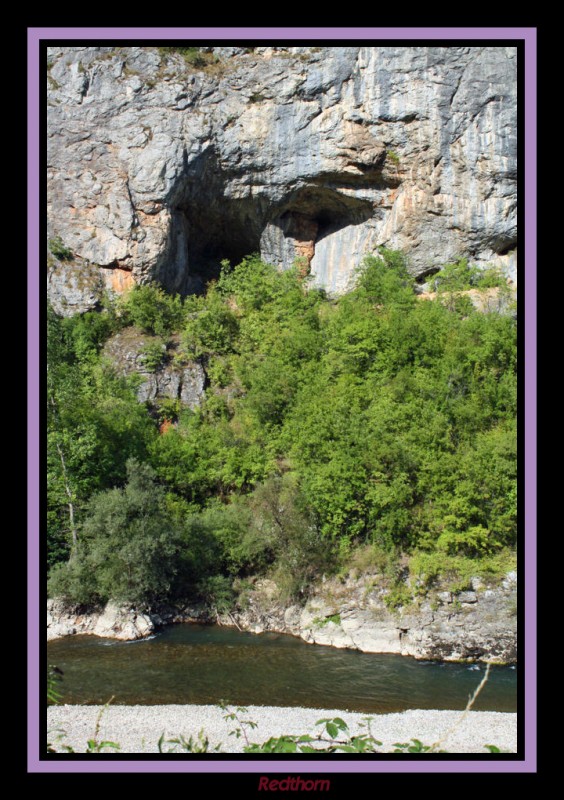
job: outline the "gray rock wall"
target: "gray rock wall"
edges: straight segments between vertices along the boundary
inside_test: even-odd
[[[400,47],[257,48],[249,54],[241,48],[214,48],[219,61],[201,70],[186,64],[180,55],[162,56],[156,48],[49,47],[48,99],[48,236],[59,236],[75,255],[77,265],[104,267],[104,284],[117,291],[130,284],[123,272],[136,282],[157,279],[176,292],[198,291],[223,257],[233,261],[260,249],[264,258],[286,268],[300,255],[315,284],[336,293],[345,291],[362,256],[380,244],[406,252],[413,273],[421,276],[462,255],[478,264],[499,264],[515,279],[516,208],[516,50],[503,47]],[[66,292],[71,297],[64,308],[80,310],[79,281],[51,276],[49,289],[60,307]],[[92,305],[90,280],[81,305]],[[122,273],[117,281],[107,276],[110,270]]]
[[[375,653],[386,653],[449,661],[480,661],[496,663],[514,663],[517,659],[517,620],[516,573],[510,572],[498,586],[489,586],[476,577],[472,581],[475,590],[456,593],[449,591],[433,591],[417,603],[391,611],[384,600],[387,591],[384,582],[376,576],[349,577],[346,581],[331,579],[316,587],[316,591],[303,607],[278,605],[273,599],[275,588],[269,581],[258,582],[250,597],[246,610],[233,616],[238,625],[254,632],[269,630],[298,635],[307,642]]]
[[[137,397],[140,402],[154,403],[165,398],[180,400],[182,404],[192,409],[199,406],[203,398],[206,379],[204,368],[199,362],[182,360],[175,364],[174,357],[179,342],[175,339],[169,340],[168,346],[157,337],[144,333],[133,327],[128,327],[112,336],[105,344],[103,354],[109,361],[117,372],[125,376],[138,374],[142,379],[137,389]],[[162,352],[162,362],[150,370],[145,363],[145,347],[155,342]]]

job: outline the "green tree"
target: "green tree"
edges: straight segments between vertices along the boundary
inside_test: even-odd
[[[61,594],[71,600],[84,602],[85,598],[72,595],[76,569],[89,575],[90,599],[106,600],[113,599],[148,606],[168,596],[177,571],[182,541],[180,533],[166,509],[164,490],[156,484],[154,472],[148,465],[129,459],[127,463],[127,482],[124,488],[111,489],[96,495],[91,500],[81,530],[81,546],[74,564],[60,566],[52,576],[50,589],[53,594]]]
[[[104,339],[113,329],[113,321],[106,319],[106,312],[61,319],[49,308],[47,319],[47,474],[48,496],[48,562],[53,564],[65,557],[77,543],[80,524],[85,506],[92,493],[109,487],[125,478],[125,463],[130,456],[146,458],[146,448],[154,433],[154,427],[144,408],[137,402],[131,381],[117,375],[101,363],[99,353]]]
[[[378,255],[367,256],[357,272],[356,287],[353,293],[354,296],[365,299],[373,303],[387,305],[400,305],[408,308],[414,304],[413,279],[409,274],[405,258],[401,253],[381,247]]]

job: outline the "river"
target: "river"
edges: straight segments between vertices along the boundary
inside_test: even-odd
[[[296,706],[339,709],[372,713],[386,713],[414,709],[462,709],[483,675],[485,666],[423,661],[401,656],[372,654],[308,644],[297,638],[282,634],[265,633],[257,635],[226,627],[180,624],[167,627],[152,638],[131,642],[123,642],[91,636],[72,636],[48,642],[48,663],[63,670],[64,678],[60,686],[64,702],[74,704],[104,704],[113,697],[113,704],[210,704]],[[517,709],[517,670],[513,667],[494,667],[474,709],[513,712]]]

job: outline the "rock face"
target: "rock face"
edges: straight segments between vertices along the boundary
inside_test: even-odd
[[[47,639],[50,640],[73,634],[90,634],[98,636],[123,640],[134,640],[147,637],[153,633],[161,619],[152,615],[139,613],[127,606],[120,606],[111,602],[100,612],[81,613],[69,608],[58,599],[50,599],[47,603]]]
[[[52,301],[68,313],[94,305],[95,283],[118,292],[135,281],[158,280],[171,290],[184,293],[199,290],[225,257],[233,262],[259,249],[266,260],[286,268],[297,258],[313,284],[334,293],[345,291],[362,256],[380,245],[405,251],[413,274],[424,275],[463,255],[477,264],[500,265],[515,279],[516,217],[516,49],[494,47],[256,47],[252,53],[237,47],[209,48],[218,60],[202,69],[189,65],[177,54],[162,55],[156,47],[50,47],[48,53],[48,233],[75,254],[74,268],[56,262],[49,280]],[[94,265],[99,282],[76,277]]]
[[[104,356],[109,359],[117,370],[124,375],[138,374],[142,379],[137,389],[137,397],[140,402],[148,402],[154,404],[157,400],[165,398],[180,400],[182,404],[192,409],[199,406],[204,393],[206,376],[203,366],[198,362],[189,362],[176,365],[173,359],[178,342],[172,338],[168,346],[158,338],[141,332],[133,327],[129,327],[112,336],[104,346]],[[147,348],[152,346],[162,351],[162,359],[160,363],[151,367],[147,365]]]
[[[448,661],[482,661],[496,663],[514,663],[517,659],[516,614],[516,574],[511,572],[499,587],[491,588],[474,578],[477,591],[465,591],[454,594],[449,591],[435,591],[420,604],[393,611],[389,610],[384,601],[385,591],[376,576],[351,577],[343,582],[334,579],[326,581],[303,607],[277,605],[272,602],[272,587],[265,587],[259,584],[249,598],[248,609],[234,616],[238,625],[257,633],[267,630],[294,634],[309,642],[376,653],[388,653],[411,656],[421,659],[436,659]]]

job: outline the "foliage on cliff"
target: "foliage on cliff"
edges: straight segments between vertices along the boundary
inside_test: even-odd
[[[233,579],[259,573],[272,574],[289,596],[305,592],[312,579],[350,556],[357,546],[370,543],[384,553],[428,553],[436,559],[489,557],[516,542],[516,323],[512,316],[417,300],[401,255],[385,251],[364,261],[355,290],[335,301],[306,286],[295,269],[281,273],[251,256],[234,268],[224,262],[220,279],[202,297],[169,298],[157,287],[140,287],[115,306],[66,320],[49,313],[48,394],[49,565],[72,559],[56,569],[53,588],[76,600],[117,596],[144,602],[197,595],[228,603]],[[203,402],[196,410],[163,409],[160,418],[136,401],[132,379],[120,378],[100,354],[101,344],[113,331],[132,322],[165,336],[180,329],[184,357],[202,359],[210,382]],[[122,541],[133,548],[135,524],[124,503],[114,521],[116,541],[109,547],[109,526],[99,521],[127,497],[132,478],[131,457],[147,466],[145,490],[149,499],[156,491],[163,500],[148,513],[149,527],[171,560],[157,590],[139,590],[149,579],[128,585],[116,564]],[[70,581],[106,547],[103,575],[85,588],[85,578]]]

